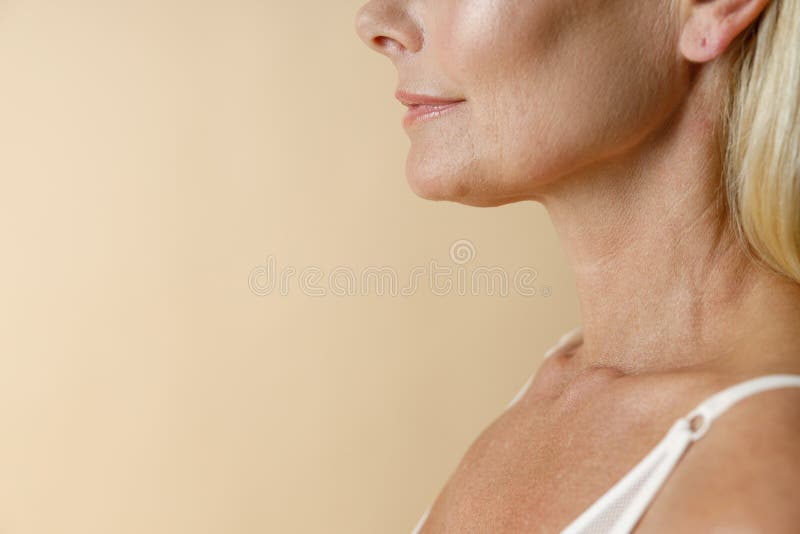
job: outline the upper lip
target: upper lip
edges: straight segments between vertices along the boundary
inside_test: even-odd
[[[402,89],[396,91],[395,96],[401,103],[408,107],[421,106],[440,106],[462,102],[465,99],[457,98],[442,97],[413,93]]]

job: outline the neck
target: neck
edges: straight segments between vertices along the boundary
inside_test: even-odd
[[[703,103],[690,101],[660,130],[653,134],[635,150],[599,167],[550,184],[538,200],[547,208],[574,272],[580,302],[584,340],[576,356],[584,367],[612,367],[631,374],[692,368],[715,369],[744,374],[773,370],[800,372],[800,286],[752,262],[732,230],[720,189],[722,168],[715,142],[712,118]]]

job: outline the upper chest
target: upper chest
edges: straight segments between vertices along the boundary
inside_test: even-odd
[[[604,371],[573,380],[569,387],[547,387],[547,372],[520,401],[497,418],[471,445],[432,508],[421,534],[450,533],[560,532],[627,473],[661,441],[675,420],[687,414],[709,395],[723,389],[731,377],[688,375],[620,378]],[[690,447],[637,527],[637,532],[661,532],[664,525],[697,525],[700,519],[717,510],[709,525],[738,527],[751,521],[797,522],[796,488],[800,481],[800,450],[795,446],[800,436],[800,388],[756,394],[728,411],[715,422],[711,432]],[[770,510],[756,518],[737,515],[737,511]]]
[[[613,373],[602,371],[573,379],[568,386],[549,384],[546,372],[519,401],[494,421],[471,445],[435,503],[422,534],[457,532],[558,532],[615,483],[659,442],[674,421],[690,409],[690,400],[681,398],[679,393],[685,389],[679,383],[663,382],[656,388],[644,382],[622,381]]]

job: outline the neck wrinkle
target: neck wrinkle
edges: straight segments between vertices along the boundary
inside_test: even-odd
[[[574,273],[583,321],[583,343],[575,352],[583,367],[612,367],[628,374],[672,371],[690,368],[745,368],[753,359],[742,358],[740,352],[751,345],[759,323],[768,319],[791,326],[784,306],[765,306],[763,302],[800,302],[797,285],[788,285],[752,262],[737,239],[727,213],[722,185],[722,165],[712,119],[700,104],[706,99],[700,96],[677,111],[662,128],[629,152],[550,184],[539,198],[552,219]]]

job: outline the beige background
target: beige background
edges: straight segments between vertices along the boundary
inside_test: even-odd
[[[470,442],[505,406],[561,334],[578,323],[577,303],[561,250],[542,207],[529,202],[492,210],[421,201],[409,191],[402,173],[407,141],[399,125],[402,108],[392,98],[396,75],[388,61],[362,47],[352,30],[357,1],[199,0],[0,0],[0,342],[0,531],[4,533],[173,533],[407,533],[438,491]],[[551,297],[436,296],[422,289],[412,296],[308,297],[295,288],[286,295],[255,296],[247,284],[251,272],[273,254],[279,267],[392,266],[404,278],[414,265],[447,264],[451,243],[468,238],[478,251],[474,264],[536,268]]]

